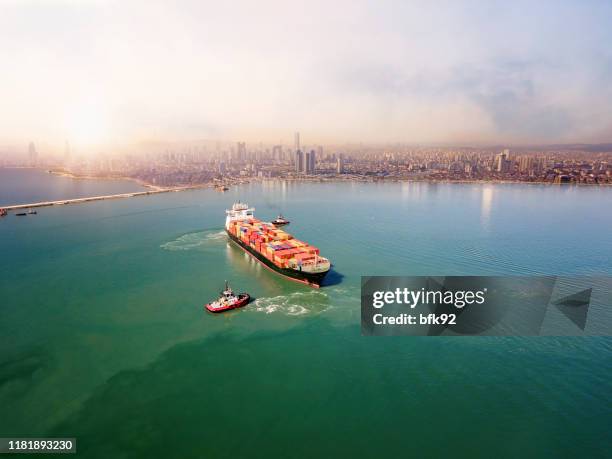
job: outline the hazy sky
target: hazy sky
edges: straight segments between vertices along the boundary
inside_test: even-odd
[[[169,1],[0,0],[0,143],[33,141],[63,144],[64,138],[82,144],[127,142],[148,139],[174,140],[211,138],[291,142],[293,130],[300,129],[303,138],[315,142],[372,141],[522,143],[535,142],[612,141],[612,2],[514,1],[493,2],[381,1]]]

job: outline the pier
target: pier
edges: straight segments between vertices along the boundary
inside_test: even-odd
[[[176,192],[199,188],[202,187],[191,186],[193,187],[185,187],[143,191],[118,194],[89,197],[79,198],[65,199],[53,201],[46,201],[24,204],[4,206],[0,206],[7,211],[43,207],[76,204],[104,200],[130,198],[162,193]]]

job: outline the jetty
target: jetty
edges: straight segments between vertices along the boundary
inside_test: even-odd
[[[0,206],[7,211],[53,206],[76,204],[102,200],[119,199],[145,196],[162,193],[176,192],[199,188],[202,188],[199,186],[192,186],[188,187],[184,187],[164,189],[157,189],[138,192],[134,192],[110,195],[65,199],[53,201],[45,201],[32,203],[4,206]]]

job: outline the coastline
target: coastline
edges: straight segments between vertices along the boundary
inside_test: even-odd
[[[254,177],[249,180],[254,182],[267,181],[307,182],[313,183],[318,182],[322,183],[345,182],[372,183],[421,183],[444,184],[479,184],[486,185],[507,184],[557,186],[592,186],[603,187],[612,186],[612,183],[583,183],[579,182],[563,183],[557,183],[546,181],[529,181],[507,180],[473,180],[465,179],[459,180],[437,179],[412,179],[414,178],[373,179],[357,176],[345,177],[347,178],[337,177],[294,177],[272,178],[264,178]]]
[[[580,182],[556,183],[549,181],[492,180],[466,179],[459,179],[455,180],[449,179],[399,177],[390,178],[380,177],[371,177],[349,174],[343,176],[312,176],[290,177],[257,177],[227,178],[224,182],[233,186],[253,182],[271,182],[275,181],[321,183],[348,182],[371,183],[399,183],[397,182],[444,184],[480,184],[484,185],[507,184],[561,186],[588,186],[605,187],[612,186],[612,183],[586,183]],[[214,187],[220,183],[215,181],[204,183],[187,185],[165,186],[156,185],[134,177],[119,175],[82,175],[63,170],[26,166],[10,166],[6,168],[45,170],[47,173],[76,180],[121,180],[130,181],[150,190],[157,191],[176,191]]]
[[[85,175],[81,175],[66,171],[62,171],[49,169],[46,171],[50,174],[60,176],[77,180],[121,180],[130,181],[134,182],[143,187],[158,191],[169,190],[177,187],[163,187],[151,184],[142,180],[136,178],[125,176],[105,176]]]

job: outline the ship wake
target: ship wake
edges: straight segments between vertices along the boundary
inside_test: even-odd
[[[185,234],[172,241],[167,242],[161,245],[160,248],[171,251],[181,251],[204,250],[209,246],[223,242],[227,239],[225,232],[221,230],[216,229],[214,230],[210,230]]]
[[[296,292],[286,295],[282,295],[271,297],[258,298],[248,310],[269,314],[281,314],[289,316],[299,316],[311,314],[320,314],[329,308],[329,302],[326,294],[317,290],[313,290],[308,292]]]

